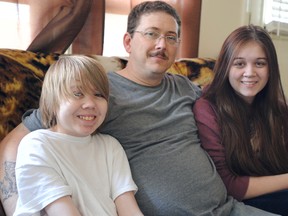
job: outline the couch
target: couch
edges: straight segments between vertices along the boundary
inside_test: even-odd
[[[0,141],[15,127],[21,122],[21,117],[26,110],[33,108],[37,108],[41,92],[42,83],[46,72],[50,65],[58,59],[60,55],[68,55],[66,54],[35,52],[25,50],[9,49],[0,49]],[[188,77],[193,82],[201,88],[210,83],[214,76],[212,69],[213,69],[216,60],[209,58],[183,58],[181,59],[177,59],[174,63],[167,71],[171,73],[181,74]],[[125,67],[128,60],[127,58],[115,57],[108,57],[97,55],[88,55],[93,58],[94,58],[101,63],[106,71],[116,71]],[[0,216],[5,215],[0,202]]]
[[[40,96],[42,83],[45,73],[51,64],[58,59],[60,54],[54,53],[43,53],[12,49],[0,49],[0,142],[4,137],[5,135],[21,122],[21,117],[24,112],[29,109],[38,107],[38,101]],[[169,68],[168,72],[180,74],[186,76],[197,85],[202,88],[209,83],[210,83],[214,76],[212,71],[215,61],[214,59],[206,58],[182,58],[175,61],[173,65]],[[106,71],[114,71],[122,69],[127,64],[127,58],[113,57],[106,57],[98,55],[89,55],[101,63]]]

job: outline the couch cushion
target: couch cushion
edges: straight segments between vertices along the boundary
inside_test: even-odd
[[[12,49],[0,49],[0,141],[9,132],[21,122],[21,118],[24,112],[32,108],[37,108],[39,101],[43,79],[47,70],[52,63],[58,59],[59,54],[53,53],[48,54],[40,53],[35,53],[27,51]],[[193,58],[189,59],[180,59],[175,62],[168,71],[172,73],[181,74],[188,77],[192,81],[202,88],[209,83],[210,83],[213,78],[213,74],[212,69],[216,60],[205,58]],[[104,69],[107,71],[116,71],[125,67],[128,59],[116,57],[107,57],[95,55],[90,55],[103,65]]]

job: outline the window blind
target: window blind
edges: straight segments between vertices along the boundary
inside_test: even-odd
[[[265,26],[267,30],[271,33],[273,33],[279,35],[287,35],[288,37],[288,0],[266,0],[265,3],[265,12],[264,16]]]

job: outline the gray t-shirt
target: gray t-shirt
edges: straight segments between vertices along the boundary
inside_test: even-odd
[[[137,202],[145,216],[175,216],[210,215],[267,215],[263,212],[244,205],[227,196],[226,189],[211,159],[201,147],[196,125],[192,111],[192,106],[201,93],[200,89],[185,77],[178,75],[166,74],[161,84],[155,87],[142,86],[123,77],[114,72],[109,72],[110,96],[108,116],[99,131],[113,136],[119,140],[125,150],[130,163],[133,178],[139,189],[136,195]],[[37,111],[30,117],[24,119],[24,124],[30,129],[34,129],[40,125],[38,120],[38,126],[34,123],[37,116]]]

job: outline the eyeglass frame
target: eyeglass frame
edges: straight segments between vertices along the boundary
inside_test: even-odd
[[[153,30],[139,31],[141,30],[135,30],[134,33],[139,33],[146,39],[152,41],[159,42],[161,38],[164,38],[166,42],[170,45],[174,46],[178,46],[181,41],[181,39],[177,36],[179,35],[174,36],[170,35],[165,35],[161,34],[157,31]],[[153,36],[150,36],[146,34],[149,33],[149,32],[158,35],[157,37],[153,38]],[[175,37],[176,40],[174,42],[172,39],[172,42],[170,37]]]

